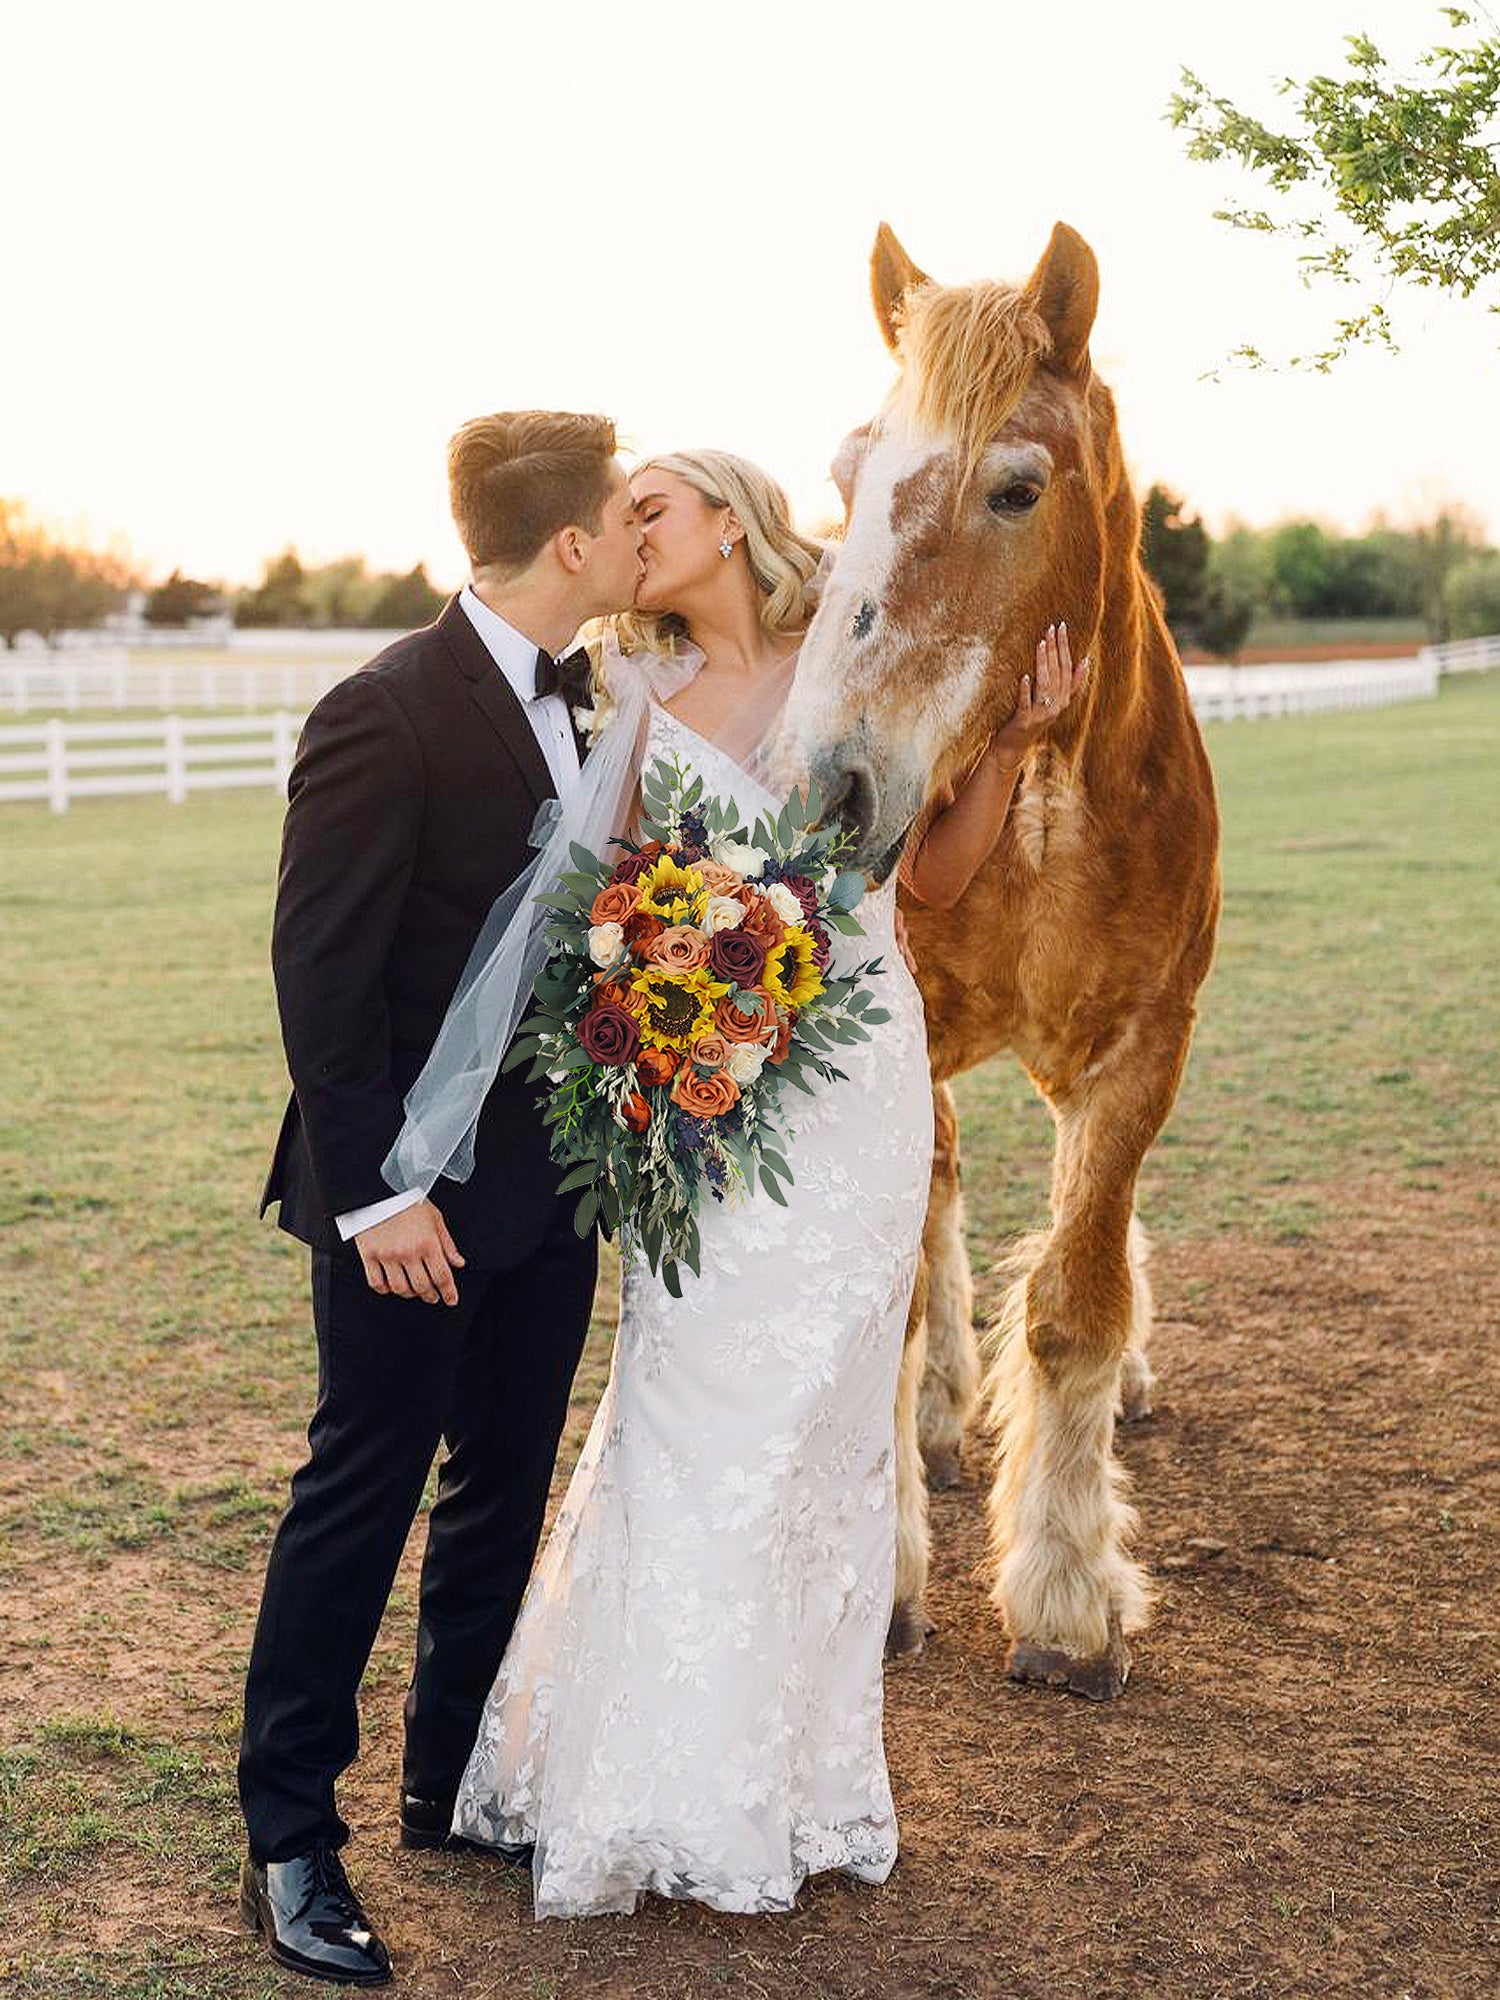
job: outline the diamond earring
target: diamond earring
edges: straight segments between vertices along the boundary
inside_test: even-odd
[[[734,544],[726,537],[720,541],[718,547],[721,557],[727,560],[732,556]]]

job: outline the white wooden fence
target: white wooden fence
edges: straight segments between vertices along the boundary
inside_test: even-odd
[[[45,723],[0,728],[0,802],[45,800],[56,814],[65,812],[76,798],[155,794],[179,804],[193,791],[245,786],[285,788],[302,717],[285,710],[271,714],[234,718],[183,718],[174,714],[153,721],[67,722],[57,716]]]
[[[191,792],[235,786],[286,786],[307,696],[269,713],[185,718],[172,712],[151,721],[74,722],[55,716],[41,724],[0,726],[0,803],[45,800],[55,812],[65,812],[74,799],[143,793],[181,802]],[[1197,665],[1184,670],[1195,713],[1204,721],[1245,720],[1384,705],[1430,698],[1437,693],[1440,665],[1434,650],[1412,659],[1235,668]],[[298,669],[289,664],[288,671],[318,674],[317,693],[342,676],[339,668]],[[226,694],[240,668],[222,666],[202,670],[222,677],[212,686]],[[192,675],[200,669],[161,670]],[[1500,639],[1475,643],[1500,647]]]
[[[274,707],[309,707],[358,663],[358,659],[312,664],[303,659],[148,663],[132,660],[124,649],[111,652],[101,649],[91,653],[35,654],[0,664],[0,709],[14,714],[91,709],[131,710],[238,709],[247,715]]]
[[[1410,659],[1251,666],[1193,666],[1184,669],[1193,708],[1200,721],[1233,721],[1379,706],[1430,698],[1436,695],[1440,671],[1437,662],[1424,654]]]
[[[1492,670],[1500,667],[1500,634],[1448,642],[1424,649],[1424,657],[1434,658],[1442,674]]]

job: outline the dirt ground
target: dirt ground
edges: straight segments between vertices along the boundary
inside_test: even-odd
[[[901,1861],[883,1889],[815,1881],[791,1917],[741,1920],[654,1902],[634,1919],[534,1925],[525,1876],[478,1858],[401,1854],[392,1829],[403,1661],[390,1643],[365,1694],[365,1749],[343,1792],[352,1870],[398,1961],[400,1994],[490,2000],[587,1994],[599,2000],[694,2000],[710,1995],[1138,2000],[1270,1995],[1481,1996],[1500,1990],[1500,1860],[1496,1840],[1496,1647],[1500,1615],[1500,1427],[1496,1417],[1500,1255],[1492,1190],[1452,1181],[1439,1188],[1359,1188],[1339,1229],[1302,1242],[1179,1242],[1158,1254],[1157,1413],[1121,1439],[1162,1599],[1123,1702],[1104,1708],[1013,1686],[980,1577],[982,1440],[971,1443],[964,1489],[935,1500],[937,1633],[924,1655],[889,1672],[888,1743],[902,1831]],[[182,1856],[111,1849],[108,1867],[87,1866],[15,1897],[1,1947],[31,1960],[25,1994],[74,1990],[33,1983],[38,1959],[209,1943],[237,1995],[316,1990],[270,1974],[223,1887]],[[259,1566],[223,1578],[187,1607],[165,1561],[146,1551],[111,1570],[112,1590],[137,1590],[155,1645],[115,1644],[102,1654],[111,1705],[148,1728],[224,1700],[222,1646],[253,1614]],[[59,1561],[28,1615],[55,1635],[25,1693],[33,1715],[99,1708],[101,1653],[92,1618],[76,1614],[80,1581]],[[129,1990],[194,1993],[193,1982]]]

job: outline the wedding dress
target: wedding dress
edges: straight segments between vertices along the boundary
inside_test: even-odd
[[[787,1094],[794,1182],[784,1209],[759,1192],[702,1208],[702,1276],[685,1273],[679,1301],[624,1247],[621,1312],[610,1378],[560,1512],[535,1570],[457,1798],[453,1831],[487,1844],[532,1843],[536,1915],[570,1917],[632,1910],[646,1890],[735,1912],[786,1911],[807,1875],[832,1868],[878,1883],[896,1859],[897,1833],[882,1741],[882,1653],[893,1593],[895,1514],[893,1409],[926,1203],[932,1138],[929,1074],[921,998],[894,944],[894,879],[859,906],[865,937],[836,940],[835,970],[881,954],[878,996],[891,1018],[834,1058],[848,1080]],[[651,708],[646,757],[678,755],[719,797],[734,797],[746,824],[783,800],[663,706]]]

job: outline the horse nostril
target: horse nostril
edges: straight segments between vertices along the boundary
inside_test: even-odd
[[[851,628],[851,637],[855,640],[861,640],[867,636],[872,628],[877,614],[877,607],[872,600],[866,599],[862,603]]]

